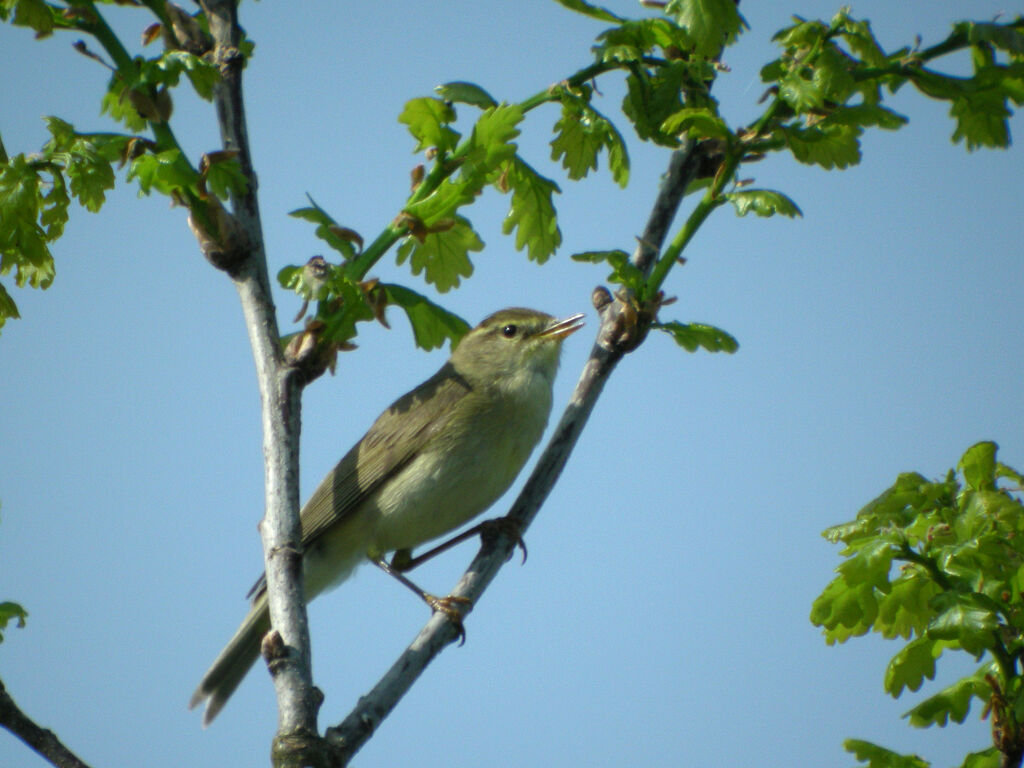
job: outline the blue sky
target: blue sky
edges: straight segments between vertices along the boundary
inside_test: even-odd
[[[679,298],[666,317],[717,324],[741,341],[736,355],[687,354],[656,334],[615,372],[564,474],[528,537],[529,561],[507,566],[467,623],[468,643],[443,653],[356,760],[361,765],[852,765],[842,739],[857,736],[949,766],[988,743],[976,706],[963,726],[915,732],[899,718],[918,698],[889,699],[881,689],[885,663],[898,647],[874,637],[829,649],[807,615],[839,559],[819,531],[849,518],[904,470],[940,477],[978,439],[995,439],[1005,463],[1024,467],[1021,224],[1021,150],[968,152],[952,143],[947,109],[905,89],[891,103],[911,121],[902,131],[867,134],[861,166],[829,173],[780,157],[747,169],[760,186],[786,191],[804,210],[802,220],[740,218],[721,208],[702,229],[666,289]],[[235,291],[199,256],[180,210],[121,185],[98,217],[77,210],[56,250],[58,277],[48,292],[16,291],[23,320],[9,322],[0,338],[0,599],[17,599],[31,612],[27,628],[10,630],[0,650],[0,676],[20,704],[94,766],[264,764],[277,713],[265,673],[253,673],[210,729],[185,707],[194,685],[246,611],[243,596],[261,568],[256,524],[263,512],[259,404]],[[386,3],[244,3],[243,22],[259,46],[245,81],[271,272],[324,251],[309,225],[285,216],[310,194],[342,223],[371,237],[399,211],[417,156],[397,116],[405,101],[449,80],[474,80],[500,99],[520,100],[584,66],[601,25],[549,3],[402,2]],[[530,264],[499,231],[506,201],[487,194],[471,217],[487,246],[461,290],[436,298],[471,322],[502,306],[525,304],[560,316],[586,310],[592,322],[567,342],[554,402],[565,403],[597,326],[588,296],[605,271],[568,260],[575,251],[633,247],[668,155],[630,139],[632,182],[622,191],[602,171],[576,184],[548,159],[553,107],[531,115],[519,143],[529,162],[558,183],[563,248],[547,266]],[[387,577],[364,568],[350,583],[312,604],[314,675],[326,694],[320,724],[337,723],[420,629],[427,611]],[[437,369],[446,355],[417,351],[398,312],[389,331],[368,328],[334,375],[315,382],[304,399],[302,485],[305,496],[389,402]],[[70,49],[71,36],[36,43],[24,29],[0,26],[0,131],[9,154],[37,149],[45,140],[42,115],[58,114],[84,130],[106,128],[96,109],[107,73]],[[740,124],[758,115],[759,68],[775,55],[769,37],[794,14],[830,18],[837,4],[798,0],[743,7],[751,28],[725,58],[732,70],[714,86],[726,119]],[[856,3],[886,47],[941,40],[954,19],[1020,12],[1002,3]],[[183,94],[176,102],[175,131],[194,155],[217,147],[212,108]],[[424,567],[416,579],[439,593],[451,588],[474,550],[466,546]],[[15,768],[42,763],[11,736],[0,732],[0,763]],[[114,15],[123,38],[134,43],[149,20],[127,12]],[[431,292],[387,257],[374,274]],[[603,112],[616,115],[622,86],[612,78],[601,82]],[[299,302],[280,291],[279,318],[286,329]],[[940,666],[940,681],[966,668],[951,661]],[[608,7],[633,14],[632,2],[609,2]]]

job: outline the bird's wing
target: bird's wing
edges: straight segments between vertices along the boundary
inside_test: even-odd
[[[417,456],[421,450],[450,420],[455,404],[469,392],[471,386],[447,363],[435,375],[391,405],[375,422],[364,437],[346,454],[323,480],[302,509],[301,516],[304,550],[336,523],[351,514],[390,477]],[[424,409],[430,409],[429,415],[417,414]]]
[[[470,391],[470,384],[454,370],[450,363],[446,363],[435,375],[391,405],[375,422],[366,434],[338,463],[321,482],[301,511],[302,543],[304,551],[337,522],[350,515],[394,473],[410,462],[431,439],[449,423],[455,404]],[[246,598],[260,595],[266,586],[263,573],[249,591]],[[418,417],[417,410],[430,408],[430,414]]]

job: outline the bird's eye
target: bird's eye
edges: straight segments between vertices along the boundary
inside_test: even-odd
[[[502,335],[507,338],[511,338],[515,336],[518,330],[517,326],[513,324],[505,325],[501,330]]]

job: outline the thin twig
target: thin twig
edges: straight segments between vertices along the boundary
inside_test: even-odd
[[[18,737],[28,746],[57,768],[89,768],[89,766],[66,747],[53,732],[38,725],[21,710],[7,692],[4,684],[0,680],[0,725]]]

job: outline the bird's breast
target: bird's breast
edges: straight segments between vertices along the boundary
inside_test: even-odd
[[[544,431],[550,409],[551,395],[549,384],[539,397],[501,398],[449,426],[438,439],[433,440],[391,481],[385,484],[372,500],[379,512],[374,547],[380,553],[417,546],[454,530],[484,511],[507,490],[521,470]]]

